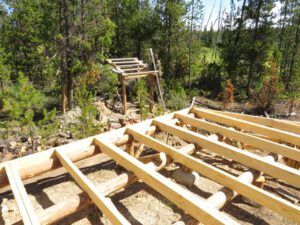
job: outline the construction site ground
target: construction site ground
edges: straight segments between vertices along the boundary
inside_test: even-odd
[[[120,212],[133,224],[158,225],[167,224],[171,224],[179,220],[188,221],[189,217],[180,209],[150,187],[141,182],[137,182],[133,184],[113,195],[112,200]],[[34,208],[37,213],[40,211],[81,192],[80,188],[76,184],[63,168],[60,168],[29,180],[25,181],[25,187],[29,195]],[[223,208],[222,211],[242,224],[258,224],[263,225],[267,224],[280,225],[296,224],[280,216],[274,212],[251,201],[243,197],[238,196]],[[100,154],[76,163],[83,173],[95,184],[100,184],[116,176],[124,171],[111,160],[102,154]],[[1,206],[0,221],[0,225],[20,224],[21,218],[19,214],[17,205],[11,191],[6,187],[0,191],[0,202]],[[95,206],[91,205],[89,207],[70,216],[56,223],[62,225],[68,224],[87,225],[110,224],[108,220],[102,216],[101,213]],[[245,167],[235,162],[203,150],[198,155],[199,158],[221,169],[228,171],[234,175],[238,175],[245,171]],[[221,188],[220,185],[199,174],[194,185],[190,187],[186,187],[202,197],[207,198]],[[299,203],[300,195],[300,189],[288,185],[282,182],[266,176],[266,181],[264,189],[277,195],[279,190],[283,190]],[[177,164],[173,164],[161,172],[167,177],[172,179],[172,173],[179,168]],[[177,138],[172,137],[168,140],[168,144],[175,144],[180,147]],[[159,138],[166,139],[163,133]]]

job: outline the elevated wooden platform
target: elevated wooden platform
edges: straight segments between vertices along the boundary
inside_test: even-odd
[[[122,91],[123,107],[123,111],[125,115],[126,113],[126,105],[127,101],[126,88],[126,82],[127,80],[143,78],[143,77],[147,77],[149,78],[150,88],[150,98],[153,103],[154,99],[154,93],[156,78],[156,76],[160,75],[160,71],[153,70],[149,70],[147,64],[137,58],[110,58],[112,59],[107,59],[107,61],[112,67],[113,72],[117,73],[122,84]]]
[[[206,224],[238,224],[235,220],[225,215],[220,209],[233,198],[240,194],[258,203],[295,222],[300,224],[300,206],[261,188],[264,180],[263,174],[266,174],[293,187],[300,188],[300,173],[299,169],[300,149],[300,128],[299,124],[291,122],[197,108],[193,107],[159,117],[62,146],[0,164],[0,188],[10,185],[17,202],[24,224],[52,224],[93,202],[112,224],[131,224],[126,217],[119,212],[108,196],[125,187],[139,180],[150,186],[199,222]],[[41,213],[35,212],[28,197],[22,181],[55,169],[63,166],[82,189],[86,196],[85,200],[78,198],[64,200],[60,203],[49,207]],[[206,177],[220,184],[224,187],[207,199],[201,197],[172,181],[158,172],[174,161],[178,163],[188,171],[193,170]],[[105,154],[128,170],[124,173],[103,184],[95,186],[73,163],[100,153]],[[250,169],[237,177],[193,156],[203,149],[210,151],[244,165]],[[187,145],[177,149],[155,138],[157,132],[165,132],[186,141]],[[156,151],[154,154],[140,157],[144,149],[144,145]],[[257,155],[247,149],[257,149],[269,153],[265,156]],[[286,165],[276,161],[281,157],[293,162]],[[133,148],[133,142],[140,143],[137,149]]]

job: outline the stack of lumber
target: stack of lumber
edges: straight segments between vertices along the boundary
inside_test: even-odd
[[[244,196],[274,211],[280,215],[300,224],[300,207],[288,200],[263,189],[257,183],[263,183],[263,173],[296,188],[300,188],[300,179],[299,164],[295,163],[283,164],[277,161],[281,156],[298,163],[300,156],[300,128],[299,124],[278,120],[217,111],[193,107],[172,113],[116,130],[101,134],[69,144],[0,164],[0,188],[10,185],[18,205],[24,224],[51,224],[93,203],[109,219],[112,224],[130,224],[129,220],[117,209],[108,196],[125,187],[139,180],[148,185],[172,202],[197,221],[206,224],[239,224],[236,220],[224,214],[220,208],[238,195]],[[60,203],[52,206],[39,213],[35,212],[28,197],[22,181],[55,169],[63,166],[84,192],[75,197],[64,200]],[[207,199],[203,198],[178,184],[158,172],[172,162],[178,163],[184,167],[194,171],[220,184],[224,187]],[[96,154],[105,154],[122,166],[128,171],[105,183],[96,186],[75,166],[74,162],[91,157]],[[203,149],[232,160],[245,166],[249,169],[237,177],[226,171],[218,168],[196,157],[195,154]],[[175,136],[185,141],[186,145],[178,149],[154,137],[154,134],[162,131]],[[140,157],[145,145],[157,152],[151,155]],[[266,156],[262,156],[247,150],[255,148],[270,154]],[[138,149],[132,148],[133,142],[141,143]],[[206,131],[210,136],[205,136],[201,131]],[[218,135],[218,140],[213,136]],[[126,146],[124,151],[122,146]]]

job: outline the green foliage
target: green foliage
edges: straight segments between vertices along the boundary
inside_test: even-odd
[[[99,133],[103,130],[101,125],[96,123],[96,117],[98,112],[95,105],[94,104],[94,97],[95,97],[92,91],[89,91],[84,82],[82,80],[78,83],[80,83],[76,89],[75,96],[75,100],[81,111],[80,115],[77,119],[76,123],[70,127],[71,131],[74,135],[75,137],[80,139],[83,138]]]
[[[9,85],[11,70],[10,66],[6,63],[6,58],[3,50],[0,45],[0,93],[1,93],[5,92],[8,85]],[[2,107],[1,108],[1,103],[0,106],[0,111]]]
[[[226,75],[222,73],[222,68],[219,64],[215,63],[211,63],[207,65],[202,72],[201,76],[199,80],[199,87],[206,92],[209,97],[215,98],[221,91],[222,93],[223,88],[222,84],[226,79]]]
[[[20,135],[28,135],[32,137],[39,135],[43,137],[47,137],[58,128],[58,122],[54,121],[56,114],[56,109],[49,112],[45,109],[45,98],[43,94],[39,91],[35,89],[30,81],[20,72],[16,83],[12,84],[7,88],[5,92],[1,94],[0,101],[3,102],[3,107],[2,111],[5,115],[6,119],[0,126],[6,130],[5,136],[9,136],[16,126],[21,126],[22,128]],[[39,114],[40,114],[43,108],[43,115],[41,119]]]
[[[278,97],[278,93],[280,92],[280,85],[278,71],[278,67],[275,61],[275,59],[273,55],[271,55],[268,61],[265,66],[266,66],[266,73],[264,77],[264,80],[258,89],[254,94],[253,92],[254,99],[257,105],[257,109],[260,113],[273,111],[272,110],[272,108],[274,100]]]
[[[147,118],[148,110],[146,106],[147,100],[147,95],[148,95],[146,83],[145,83],[144,79],[139,79],[137,83],[137,97],[139,104],[140,111],[142,119],[143,119]]]
[[[41,140],[45,141],[48,137],[52,135],[58,130],[59,126],[59,122],[60,121],[56,120],[57,111],[55,107],[54,109],[48,112],[46,109],[43,109],[43,118],[37,122],[39,130],[38,134],[44,138]]]
[[[4,104],[3,112],[7,113],[10,120],[15,120],[20,121],[23,125],[27,125],[32,120],[34,115],[33,111],[39,111],[43,108],[44,104],[44,97],[42,93],[34,88],[31,82],[20,72],[16,83],[10,86],[7,90],[5,94],[1,97]]]
[[[110,67],[108,66],[103,66],[102,69],[100,76],[96,84],[96,91],[101,94],[108,97],[109,98],[111,98],[115,97],[118,91],[118,86],[120,82],[119,81],[118,76],[117,74],[112,72]]]
[[[180,82],[173,80],[169,83],[172,84],[169,88],[168,92],[166,95],[166,104],[170,109],[174,110],[178,110],[183,108],[187,106],[188,104],[188,98],[184,89],[180,83]]]

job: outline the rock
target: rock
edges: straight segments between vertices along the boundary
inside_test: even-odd
[[[9,148],[12,150],[16,148],[17,146],[17,142],[15,141],[11,141],[9,144]]]
[[[39,145],[36,149],[37,153],[38,152],[42,151],[42,147],[40,146]]]
[[[10,212],[9,211],[9,209],[7,205],[3,205],[2,203],[1,208],[1,212],[2,214]]]
[[[26,149],[27,149],[25,145],[23,145],[21,146],[15,149],[17,150],[15,152],[20,155],[24,154],[25,152],[26,154]]]
[[[33,141],[31,137],[30,136],[27,140],[28,143],[31,144],[33,143]]]
[[[184,186],[191,187],[195,183],[198,177],[195,173],[189,173],[185,172],[180,169],[176,170],[172,173],[172,178],[176,180],[179,184],[186,185]]]
[[[68,139],[69,137],[69,135],[65,133],[61,133],[63,132],[59,133],[58,137],[59,135],[59,137]]]
[[[3,144],[1,144],[0,147],[0,151],[2,154],[5,150],[6,146]]]
[[[20,139],[23,143],[27,141],[29,139],[25,136],[22,136]]]

